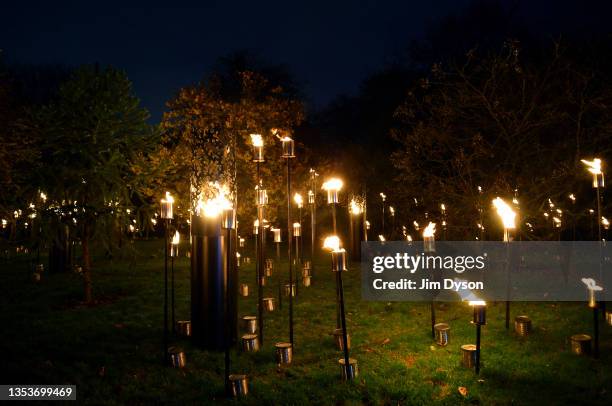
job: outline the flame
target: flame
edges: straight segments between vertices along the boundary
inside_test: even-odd
[[[252,145],[255,147],[263,147],[263,145],[264,145],[262,136],[259,134],[250,134]]]
[[[381,198],[383,202],[386,200],[386,196],[385,194],[381,192],[380,195]]]
[[[587,289],[594,291],[602,291],[603,289],[602,287],[597,285],[595,280],[591,278],[582,278],[581,280],[587,287]]]
[[[591,161],[586,160],[584,159],[580,161],[587,166],[588,171],[595,175],[598,175],[602,173],[601,169],[602,163],[601,159],[597,158],[595,158]]]
[[[170,204],[174,203],[174,199],[172,195],[168,192],[166,190],[165,194],[165,198],[162,198],[161,203],[170,203]]]
[[[203,212],[205,217],[215,217],[219,215],[222,211],[232,209],[232,204],[220,188],[220,193],[215,197],[204,202],[200,200],[196,208],[196,212],[198,215]]]
[[[576,201],[576,198],[574,194],[572,193],[570,194],[568,195],[570,196],[568,196],[571,201],[574,202]]]
[[[334,235],[333,236],[329,236],[325,238],[323,248],[328,249],[332,251],[338,251],[340,248],[340,238]]]
[[[180,241],[180,235],[178,230],[177,230],[174,235],[172,239],[172,244],[174,245],[178,245]]]
[[[300,228],[301,226],[302,225],[298,222],[294,222],[296,223],[293,223],[293,228]]]
[[[406,235],[406,240],[410,242],[414,241],[413,240],[412,236],[409,234]]]
[[[328,190],[335,190],[337,191],[342,189],[343,183],[339,178],[331,178],[327,180],[327,181],[323,183],[322,188],[323,189],[327,191]]]
[[[40,198],[44,201],[42,202],[46,202],[47,198],[47,196],[44,192],[40,192]]]
[[[503,199],[497,197],[493,200],[493,204],[497,211],[497,213],[501,218],[505,229],[515,229],[515,220],[516,214],[511,208]]]
[[[382,242],[386,241],[385,237],[381,234],[378,236],[380,241]]]
[[[395,212],[395,210],[393,206],[389,206],[389,209],[391,216],[394,216]]]
[[[609,220],[605,217],[602,216],[601,221],[602,225],[606,226],[606,227],[610,225]]]
[[[425,229],[423,231],[423,238],[433,238],[435,234],[436,228],[435,230],[436,224],[437,223],[430,222],[429,223]]]
[[[443,202],[440,206],[442,212],[444,212],[446,209],[446,207],[444,203]]]
[[[299,193],[295,193],[294,196],[294,200],[298,207],[301,208],[303,204],[303,198],[301,194]]]
[[[350,203],[350,213],[354,215],[357,215],[362,213],[363,209],[362,205],[354,199],[352,199]]]

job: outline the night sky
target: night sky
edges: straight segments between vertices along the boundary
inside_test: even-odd
[[[7,62],[13,64],[58,64],[70,66],[96,62],[126,70],[145,106],[151,111],[154,121],[159,119],[165,103],[179,87],[197,82],[219,57],[241,49],[253,50],[268,62],[286,64],[302,86],[311,106],[320,107],[342,93],[355,93],[362,79],[405,50],[410,40],[422,38],[429,24],[451,13],[460,12],[470,0],[400,1],[228,1],[214,1],[148,1],[141,4],[110,1],[89,2],[79,1],[12,2],[2,7],[0,23],[0,47]],[[507,2],[519,4],[519,15],[528,20],[531,27],[555,33],[560,30],[579,30],[583,27],[604,26],[609,14],[597,13],[593,6],[601,2],[565,2],[545,0]]]

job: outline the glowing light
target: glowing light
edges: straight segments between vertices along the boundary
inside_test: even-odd
[[[576,200],[576,198],[574,194],[573,193],[569,195],[568,198],[574,203]]]
[[[338,251],[340,248],[340,238],[334,235],[333,236],[329,236],[325,238],[323,248],[328,249],[332,251]]]
[[[601,167],[602,162],[601,159],[595,158],[591,161],[587,161],[589,160],[582,159],[581,162],[587,166],[588,171],[594,175],[598,175],[602,174]]]
[[[595,280],[591,278],[582,278],[581,281],[586,285],[589,290],[596,291],[602,291],[603,289],[602,287],[597,285]]]
[[[303,206],[303,198],[301,194],[297,193],[295,193],[294,196],[294,201],[298,207],[298,208],[302,208]]]
[[[326,190],[327,191],[331,190],[338,191],[342,189],[343,185],[343,181],[337,178],[331,178],[322,184],[322,189]]]
[[[609,227],[610,224],[608,219],[607,218],[602,216],[601,220],[601,224],[605,227]]]
[[[386,200],[386,196],[385,194],[381,192],[380,195],[381,198],[383,202]]]
[[[419,227],[419,223],[415,220],[414,222],[413,220],[413,225],[416,231],[417,230],[418,232],[420,225]]]
[[[441,204],[440,205],[441,211],[444,213],[446,211],[446,207],[444,203],[443,203]]]
[[[379,241],[383,242],[387,240],[385,238],[382,234],[377,237],[379,237]]]
[[[43,202],[46,202],[47,198],[47,196],[44,192],[40,192],[40,197],[42,201],[43,199]]]
[[[430,222],[429,223],[423,231],[423,238],[433,238],[435,234],[436,231],[435,226],[436,228],[436,223]]]
[[[503,225],[505,229],[515,229],[515,221],[516,213],[512,209],[503,199],[497,197],[493,200],[493,204],[496,209],[498,214],[502,220]]]
[[[470,300],[469,303],[469,305],[474,306],[485,306],[486,304],[486,302],[482,300]]]
[[[355,215],[361,214],[363,211],[363,207],[361,203],[354,199],[352,199],[349,206],[351,215],[352,214]]]
[[[389,206],[390,215],[393,216],[395,215],[395,210],[393,206]]]
[[[263,145],[264,145],[262,136],[259,134],[250,134],[252,145],[255,147],[263,147]]]
[[[170,204],[174,203],[174,199],[170,192],[165,192],[165,196],[166,197],[162,198],[161,203],[170,203]],[[127,211],[129,214],[129,209]]]
[[[180,241],[180,235],[178,230],[177,230],[174,235],[171,242],[174,245],[178,245]]]

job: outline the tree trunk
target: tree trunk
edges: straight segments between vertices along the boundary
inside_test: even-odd
[[[87,303],[91,303],[93,300],[92,289],[91,266],[91,258],[89,242],[89,233],[87,224],[84,224],[83,228],[82,243],[82,253],[83,259],[82,270],[84,285],[84,301]]]

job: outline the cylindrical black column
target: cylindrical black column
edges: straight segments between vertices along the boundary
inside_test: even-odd
[[[239,283],[236,252],[237,252],[237,229],[230,229],[230,240],[228,246],[229,252],[228,256],[230,260],[229,267],[229,279],[228,283],[229,301],[230,306],[229,311],[230,334],[231,344],[236,345],[238,338],[238,327],[237,323],[238,319],[238,297]],[[225,235],[227,235],[227,230],[225,230]]]
[[[209,218],[205,217],[193,216],[192,233],[191,276],[191,314],[192,336],[193,342],[201,348],[211,350],[223,350],[227,338],[225,325],[226,321],[225,306],[226,280],[227,254],[228,245],[221,227],[221,220],[219,216]]]
[[[354,261],[360,261],[361,257],[361,243],[364,239],[363,220],[363,213],[356,214],[354,213],[350,213],[349,229],[350,239],[350,247],[351,259]]]

